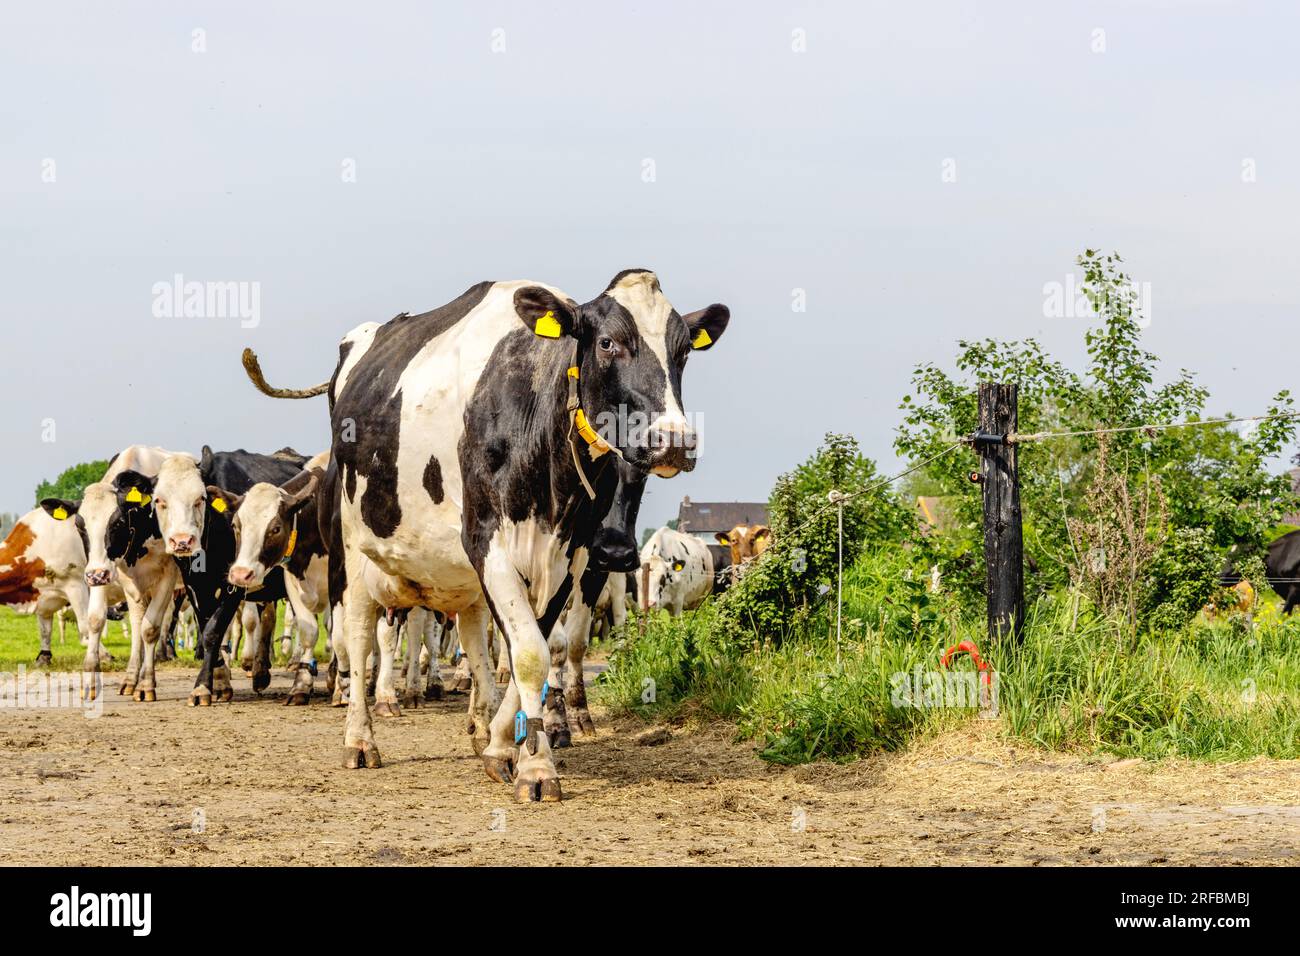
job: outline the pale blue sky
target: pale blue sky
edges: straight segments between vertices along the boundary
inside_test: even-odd
[[[1285,3],[701,3],[218,4],[10,4],[0,41],[0,270],[5,335],[0,510],[25,511],[37,480],[135,441],[179,448],[322,449],[329,438],[325,402],[273,403],[250,389],[237,359],[244,344],[257,348],[273,381],[307,385],[330,375],[340,335],[358,323],[438,306],[480,279],[541,278],[585,301],[623,267],[652,267],[681,312],[720,300],[732,306],[733,324],[718,348],[690,362],[685,404],[705,418],[706,453],[695,474],[651,483],[644,523],[661,524],[681,499],[764,499],[776,475],[808,454],[824,430],[850,431],[888,469],[898,401],[917,361],[951,361],[958,337],[1035,335],[1067,359],[1080,355],[1084,320],[1043,317],[1043,283],[1063,280],[1084,246],[1119,250],[1153,294],[1148,346],[1210,387],[1213,411],[1258,412],[1277,388],[1294,386],[1300,240],[1299,15]],[[154,318],[151,288],[179,272],[188,279],[260,282],[261,325],[244,330],[237,319]],[[790,310],[794,288],[806,289],[807,312]],[[941,181],[944,159],[956,160],[957,182]],[[57,441],[42,443],[42,420],[55,420]],[[793,30],[806,31],[806,53],[792,52]],[[356,160],[356,183],[342,182],[342,163]],[[1258,181],[1242,183],[1244,159],[1254,160]],[[206,52],[192,52],[193,30],[205,30]],[[656,182],[642,181],[643,159],[655,160]],[[1096,28],[1105,30],[1105,53],[1092,52]]]

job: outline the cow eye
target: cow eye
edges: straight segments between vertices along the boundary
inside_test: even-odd
[[[613,352],[615,348],[615,345],[612,339],[608,337],[603,337],[599,339],[598,345],[601,350],[607,352]]]
[[[271,528],[271,532],[274,536],[280,534],[282,530],[282,526],[278,523],[277,523]]]

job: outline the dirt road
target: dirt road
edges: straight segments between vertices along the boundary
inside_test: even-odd
[[[172,669],[161,672],[157,703],[141,705],[116,696],[114,682],[102,717],[88,720],[77,711],[0,709],[0,864],[47,864],[931,864],[1295,864],[1300,861],[1300,763],[1264,760],[1214,765],[1173,762],[1105,767],[1104,762],[1008,745],[982,723],[898,755],[873,757],[850,766],[769,767],[723,725],[672,728],[667,742],[651,746],[637,741],[646,726],[600,718],[600,734],[559,753],[565,803],[518,806],[510,790],[485,778],[464,734],[464,697],[454,697],[376,724],[382,770],[342,771],[342,713],[317,700],[305,709],[281,706],[290,682],[281,672],[259,700],[238,671],[234,703],[195,710],[182,705],[194,672]]]

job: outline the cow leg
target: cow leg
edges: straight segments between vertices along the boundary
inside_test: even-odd
[[[40,639],[40,649],[35,661],[35,667],[49,667],[52,663],[52,635],[54,619],[56,611],[38,609],[36,614]]]
[[[270,602],[259,605],[245,603],[242,615],[248,642],[254,646],[253,656],[252,683],[254,691],[260,695],[271,683],[271,658],[276,618],[276,602]]]
[[[542,692],[548,674],[550,653],[546,638],[541,632],[522,580],[505,551],[493,542],[483,562],[482,583],[508,655],[512,679],[507,701],[519,698],[518,711],[502,706],[493,720],[490,750],[509,738],[518,745],[515,775],[515,797],[522,801],[558,801],[562,799],[560,781],[552,759],[550,743],[544,731]]]
[[[346,583],[342,593],[344,633],[348,657],[356,666],[362,668],[374,640],[381,609],[365,587],[360,551],[345,548]],[[374,738],[373,727],[364,689],[364,670],[354,675],[356,685],[348,696],[343,765],[345,769],[376,768],[381,767],[381,758]]]
[[[472,677],[470,689],[468,731],[474,751],[484,762],[485,770],[490,778],[505,783],[511,782],[514,753],[513,738],[505,734],[497,741],[492,735],[492,723],[497,703],[497,689],[493,677],[488,641],[489,614],[485,605],[481,603],[459,613],[456,627],[463,651],[463,661]]]
[[[571,736],[565,704],[565,682],[564,667],[568,654],[568,648],[563,621],[557,621],[547,640],[550,657],[550,666],[545,687],[543,705],[544,728],[553,749],[571,747]]]
[[[493,626],[490,631],[492,656],[495,663],[495,679],[497,684],[504,685],[508,683],[511,678],[509,657],[505,652],[498,627]]]
[[[85,624],[83,635],[87,638],[85,655],[83,661],[83,699],[88,701],[96,699],[102,691],[102,680],[100,673],[102,639],[107,625],[106,604],[106,589],[102,587],[89,589],[85,611]]]
[[[1291,584],[1288,590],[1282,614],[1285,616],[1289,615],[1300,600],[1300,585],[1296,584]]]
[[[222,641],[231,623],[238,615],[240,602],[231,598],[221,602],[202,628],[198,643],[201,654],[201,665],[189,701],[190,706],[209,706],[214,698],[229,701],[234,695],[230,686],[229,669],[222,655]]]
[[[428,612],[421,608],[412,608],[408,614],[406,625],[405,683],[402,699],[402,705],[411,708],[418,707],[420,699],[420,653],[424,646],[424,633]]]
[[[592,610],[585,604],[576,600],[565,621],[567,648],[564,682],[564,702],[572,721],[585,736],[595,735],[594,725],[588,709],[583,668],[590,632]]]
[[[291,662],[290,668],[294,674],[294,682],[285,705],[305,705],[309,703],[317,668],[314,651],[318,635],[318,626],[316,617],[304,603],[299,587],[294,579],[286,575],[286,588],[288,595],[286,610],[286,625],[291,614],[296,638],[296,662]]]
[[[129,618],[130,630],[131,652],[119,690],[119,696],[133,696],[139,676],[143,653],[143,643],[141,639],[141,624],[145,608],[135,600],[128,597],[128,613],[124,619],[124,624]]]
[[[427,664],[428,668],[424,693],[424,700],[441,700],[445,694],[440,674],[439,660],[443,629],[436,616],[432,611],[426,613],[426,624],[423,632],[422,648],[428,652]],[[417,654],[417,671],[420,666],[419,662],[423,655]]]
[[[238,616],[239,626],[243,635],[242,648],[236,648],[232,643],[232,660],[236,651],[239,650],[240,665],[247,676],[251,676],[255,673],[257,660],[260,652],[259,643],[260,632],[258,627],[259,621],[254,606],[248,603],[242,603]]]
[[[333,641],[331,668],[331,679],[328,685],[331,696],[331,705],[335,707],[347,707],[351,680],[349,662],[349,646],[346,637],[346,623],[342,604],[338,603],[331,611],[331,618],[333,622],[333,631],[337,639]]]
[[[155,663],[159,640],[170,622],[173,605],[172,592],[173,576],[166,574],[161,585],[156,588],[148,605],[144,610],[139,624],[143,653],[142,670],[133,698],[138,702],[152,702],[156,700]]]
[[[400,626],[396,621],[391,625],[382,617],[378,622],[378,665],[376,669],[374,694],[375,700],[374,715],[382,717],[400,717],[401,713],[393,680],[393,666],[397,651],[400,635]]]

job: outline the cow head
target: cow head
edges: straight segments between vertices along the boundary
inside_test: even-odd
[[[86,584],[93,587],[111,584],[116,578],[116,562],[127,557],[133,548],[142,548],[146,542],[158,533],[151,509],[152,479],[127,469],[112,480],[92,483],[85,490],[79,515],[86,532],[87,561],[85,575]]]
[[[236,503],[233,526],[237,542],[237,554],[228,574],[229,584],[248,589],[259,586],[269,572],[289,554],[291,545],[297,539],[296,520],[298,513],[312,500],[320,476],[314,471],[305,471],[282,486],[265,483],[256,483]]]
[[[726,533],[720,532],[716,534],[716,540],[722,545],[730,548],[733,567],[737,568],[761,555],[772,542],[771,529],[765,525],[738,525]]]
[[[524,287],[515,292],[514,305],[523,322],[538,335],[553,338],[568,336],[578,340],[580,357],[579,395],[584,414],[604,444],[617,450],[630,465],[666,478],[693,469],[698,438],[682,410],[681,383],[684,366],[691,352],[708,350],[726,330],[730,313],[725,305],[714,305],[682,317],[666,299],[653,272],[631,269],[616,276],[601,296],[581,307],[539,286]]]
[[[218,489],[209,489],[202,480],[197,462],[188,455],[172,455],[164,460],[151,489],[155,511],[160,531],[167,553],[176,557],[194,556],[200,550],[208,508],[223,514],[229,507],[228,498]]]

